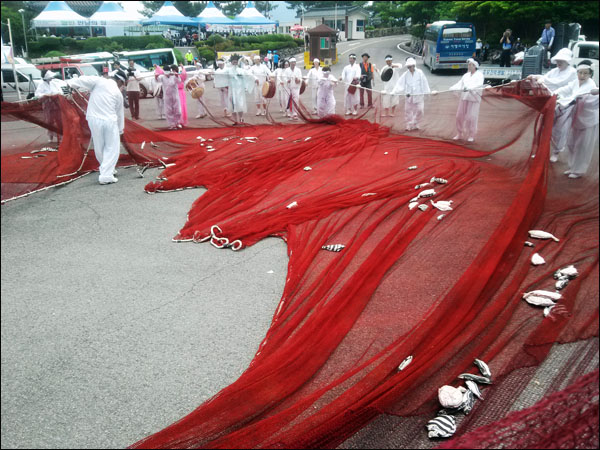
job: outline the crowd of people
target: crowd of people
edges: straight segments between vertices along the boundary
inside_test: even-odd
[[[187,91],[191,92],[198,109],[197,119],[208,115],[203,99],[207,79],[213,79],[223,116],[230,118],[236,123],[244,123],[244,114],[248,113],[250,103],[254,102],[256,116],[266,116],[269,100],[274,97],[280,112],[294,121],[299,119],[300,94],[308,87],[311,99],[306,105],[319,119],[336,113],[335,87],[341,85],[344,91],[343,106],[345,116],[357,116],[359,108],[372,108],[374,92],[381,93],[381,117],[394,117],[401,97],[404,96],[404,122],[406,131],[419,130],[425,113],[425,96],[438,94],[431,90],[426,77],[411,56],[403,64],[394,63],[392,55],[387,55],[381,69],[371,62],[369,53],[363,53],[359,64],[355,54],[351,54],[339,78],[333,76],[329,67],[322,67],[318,58],[314,59],[312,68],[304,75],[293,57],[283,61],[254,54],[252,58],[235,54],[226,59],[218,59],[216,69],[204,69],[199,62],[191,78],[183,65],[155,66],[154,95],[159,118],[167,121],[169,129],[179,129],[188,124]],[[564,47],[550,61],[557,66],[544,75],[530,75],[530,79],[546,86],[558,98],[551,143],[551,162],[556,162],[561,152],[568,151],[568,170],[564,173],[571,178],[580,178],[589,167],[598,133],[598,89],[591,77],[593,73],[592,61],[584,60],[575,68],[571,67],[572,51]],[[117,63],[108,78],[83,76],[66,82],[73,88],[91,91],[87,115],[96,154],[101,166],[99,181],[103,184],[117,182],[113,172],[118,157],[119,135],[123,130],[123,108],[127,98],[133,120],[139,119],[139,75],[132,60],[128,68],[123,68]],[[472,142],[476,139],[480,106],[484,89],[484,79],[476,59],[469,58],[467,71],[457,83],[449,88],[459,94],[454,140]],[[53,84],[53,75],[49,70],[35,97],[43,97],[57,92],[61,89]],[[372,81],[377,72],[383,81],[383,90],[375,92]],[[54,114],[49,107],[44,109],[45,114]]]

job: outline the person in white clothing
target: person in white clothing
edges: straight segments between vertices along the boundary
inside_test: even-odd
[[[598,135],[599,109],[598,89],[591,77],[593,73],[592,63],[588,59],[579,63],[577,69],[577,79],[556,91],[558,98],[557,102],[570,107],[568,114],[570,118],[569,130],[565,130],[565,134],[569,134],[567,143],[568,151],[568,169],[565,173],[571,178],[578,178],[584,175],[587,171],[591,162]]]
[[[193,76],[186,84],[191,82],[191,79],[195,81],[198,87],[205,89],[206,74],[202,67],[201,63],[196,63],[196,70]],[[207,113],[202,101],[203,96],[197,98],[198,106],[198,114],[194,117],[197,119],[206,117]]]
[[[321,70],[318,81],[317,108],[317,114],[319,118],[321,118],[335,114],[336,101],[334,94],[334,89],[337,84],[337,78],[331,74],[330,68],[326,66]]]
[[[289,59],[290,67],[285,70],[284,75],[286,82],[286,86],[290,97],[290,101],[288,101],[289,110],[287,116],[292,118],[294,120],[298,120],[297,107],[299,100],[300,90],[302,79],[302,73],[300,68],[296,67],[296,59],[292,57]]]
[[[468,142],[473,142],[475,138],[477,131],[478,118],[482,95],[482,90],[484,82],[484,77],[482,73],[478,71],[479,63],[472,58],[468,58],[468,72],[463,76],[459,82],[450,87],[450,90],[461,90],[459,104],[456,116],[456,126],[458,134],[453,139],[455,140],[467,138]]]
[[[395,95],[390,95],[397,82],[400,77],[400,70],[402,66],[400,63],[394,64],[392,55],[386,55],[385,60],[385,65],[381,71],[382,77],[385,71],[391,70],[392,72],[391,78],[387,81],[384,81],[382,95],[382,104],[383,110],[382,117],[395,116],[395,110],[399,102],[399,97]],[[389,113],[391,108],[391,114]]]
[[[321,78],[322,70],[320,66],[320,61],[317,57],[313,61],[313,68],[310,69],[307,76],[308,85],[311,89],[311,97],[313,109],[313,114],[317,114],[317,94],[319,83],[318,83]]]
[[[166,119],[165,113],[164,102],[164,95],[162,82],[159,81],[156,75],[157,71],[156,70],[158,66],[155,63],[154,68],[155,72],[155,76],[153,82],[153,94],[156,102],[156,106],[159,114],[160,119]]]
[[[544,75],[531,75],[527,78],[533,78],[538,82],[544,84],[553,94],[559,89],[577,80],[577,72],[570,64],[572,57],[572,52],[567,48],[562,48],[555,56],[551,58],[551,62],[558,66]],[[557,102],[555,112],[551,142],[550,162],[554,162],[558,161],[558,156],[565,148],[572,118],[570,105]]]
[[[416,62],[414,58],[408,57],[405,63],[407,71],[402,74],[396,83],[392,91],[392,94],[404,93],[406,97],[405,102],[405,128],[407,131],[415,129],[419,129],[419,125],[424,113],[424,95],[430,93],[430,89],[426,78],[421,69],[416,68]]]
[[[254,55],[254,65],[250,66],[250,71],[255,78],[256,78],[254,92],[254,97],[257,110],[256,115],[266,115],[267,109],[267,99],[262,94],[262,89],[266,81],[268,81],[271,73],[266,64],[262,63],[259,55]]]
[[[357,111],[359,102],[359,93],[358,88],[352,93],[348,92],[349,85],[352,84],[356,87],[358,85],[361,75],[361,71],[360,67],[356,62],[356,54],[349,54],[349,64],[344,67],[340,80],[341,81],[347,84],[345,91],[344,102],[345,115],[351,115],[349,114],[358,115]]]
[[[254,90],[255,78],[244,66],[239,65],[240,58],[236,53],[230,57],[231,66],[225,70],[228,82],[229,102],[235,123],[244,123],[243,115],[247,110],[247,105],[246,94]]]
[[[228,109],[229,104],[228,99],[229,94],[228,91],[228,83],[227,76],[225,73],[225,62],[221,57],[217,61],[217,69],[215,70],[214,81],[214,86],[219,92],[219,97],[221,106],[224,112],[224,117],[229,117],[231,115]]]
[[[117,69],[112,78],[106,78],[95,76],[81,76],[76,79],[68,80],[67,84],[71,87],[90,91],[86,115],[94,146],[95,155],[100,165],[99,184],[105,184],[115,183],[119,180],[114,175],[120,152],[120,136],[124,131],[124,114],[123,97],[121,90],[127,80],[126,72]]]
[[[279,67],[275,70],[276,84],[276,90],[279,102],[280,108],[280,112],[285,112],[287,108],[287,103],[289,98],[289,94],[286,89],[286,81],[284,75],[285,71],[289,68],[289,63],[287,60],[282,63],[284,67]]]
[[[55,138],[58,143],[58,133],[57,131],[61,129],[61,117],[59,104],[57,100],[55,99],[48,98],[48,96],[57,95],[62,95],[63,93],[61,86],[63,82],[55,78],[56,74],[49,70],[44,75],[44,80],[36,89],[34,96],[41,99],[42,110],[43,110],[45,122],[55,127],[56,131],[48,129],[48,142],[52,142]]]

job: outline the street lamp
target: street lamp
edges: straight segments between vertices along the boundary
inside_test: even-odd
[[[17,11],[21,14],[22,18],[23,27],[24,33],[25,44],[26,56],[28,56],[28,49],[26,31],[24,14],[25,10],[24,9],[20,9]]]

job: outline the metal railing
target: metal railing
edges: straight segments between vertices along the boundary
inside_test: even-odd
[[[371,30],[365,30],[365,38],[371,38],[389,36],[396,35],[407,34],[408,30],[406,27],[402,26],[403,27],[382,28]]]

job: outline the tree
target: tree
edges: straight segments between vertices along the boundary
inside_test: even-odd
[[[342,7],[353,6],[357,6],[364,7],[369,2],[363,1],[285,1],[288,5],[288,9],[294,9],[297,14],[301,14],[302,10],[307,11],[318,8],[334,8],[336,4],[338,8]]]
[[[21,54],[25,47],[25,39],[23,29],[23,23],[21,14],[17,11],[24,7],[23,2],[2,2],[1,6],[2,28],[2,40],[7,46],[10,41],[8,27],[3,24],[7,23],[7,19],[10,19],[15,55]],[[26,23],[30,23],[27,17],[26,13]]]
[[[228,2],[220,2],[222,11],[224,15],[233,17],[240,13],[244,8],[245,4],[241,1],[230,1]]]
[[[271,11],[275,9],[275,2],[271,1],[256,1],[255,4],[256,9],[262,14],[266,16],[268,16],[270,12]]]
[[[173,4],[177,10],[185,16],[190,17],[196,17],[199,13],[203,11],[206,6],[207,2],[203,1],[174,1]],[[142,1],[144,9],[141,13],[146,16],[149,17],[158,11],[163,5],[165,1]]]
[[[394,26],[402,24],[402,19],[404,18],[402,6],[400,2],[392,1],[379,1],[374,3],[365,9],[371,10],[375,18],[378,18],[382,26]]]

